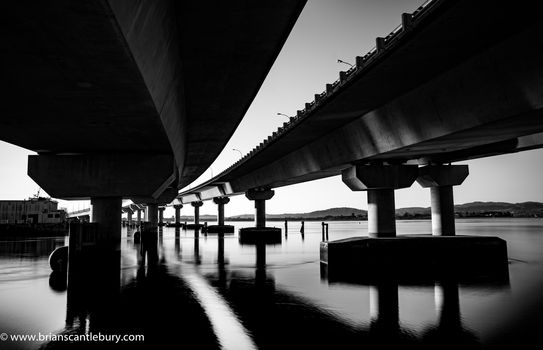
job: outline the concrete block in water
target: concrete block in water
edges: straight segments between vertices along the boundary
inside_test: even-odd
[[[267,244],[280,244],[282,241],[281,229],[273,227],[251,227],[247,228],[243,228],[239,230],[239,242],[242,244],[258,244],[262,243]]]
[[[384,279],[390,279],[416,281],[431,281],[445,278],[465,281],[487,277],[491,278],[508,279],[508,262],[506,241],[497,237],[409,235],[387,238],[356,237],[329,242],[322,242],[320,248],[320,257],[329,281],[367,283],[371,283]]]
[[[194,229],[201,229],[205,226],[202,224],[187,224],[186,226],[185,224],[185,229],[191,230]]]
[[[235,229],[233,225],[209,225],[207,229],[207,233],[212,234],[217,233],[228,233],[233,234],[235,231]]]

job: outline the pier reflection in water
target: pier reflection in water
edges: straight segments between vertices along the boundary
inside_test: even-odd
[[[474,348],[499,344],[499,326],[516,320],[513,316],[522,303],[511,291],[508,279],[452,279],[445,276],[431,281],[403,276],[390,279],[347,281],[329,279],[319,267],[320,223],[305,223],[304,240],[299,232],[289,232],[289,238],[280,245],[260,246],[240,245],[235,236],[206,235],[198,232],[167,228],[153,240],[134,245],[131,235],[124,235],[121,256],[105,259],[100,256],[84,266],[82,272],[71,277],[64,303],[65,310],[51,309],[47,304],[36,307],[40,313],[49,314],[49,329],[28,319],[18,326],[20,331],[26,328],[44,332],[70,333],[145,334],[145,342],[116,345],[53,342],[45,344],[44,348],[93,348],[93,344],[102,347],[152,348],[174,344],[188,348],[208,349],[336,348],[391,345],[412,348]],[[541,259],[534,245],[543,248],[543,239],[533,234],[542,230],[538,224],[523,226],[523,221],[501,227],[502,237],[509,240],[511,261],[510,278],[518,294],[532,297],[532,304],[539,302],[535,294],[542,286],[533,280],[541,271]],[[331,238],[342,238],[363,231],[363,223],[330,223]],[[62,286],[50,280],[49,292],[62,297]],[[8,263],[14,264],[13,256],[6,254],[2,258],[3,274]],[[2,323],[6,324],[11,317],[9,307],[2,310]],[[406,231],[418,229],[415,222],[400,223]],[[13,286],[3,275],[2,287]],[[35,349],[40,344],[30,343],[22,348]],[[7,295],[4,287],[0,292],[5,304]],[[17,250],[5,247],[12,243],[2,242],[4,251]],[[48,292],[38,288],[39,297],[43,298]],[[63,330],[59,330],[59,321],[65,321]],[[523,236],[520,240],[513,238],[515,234]]]

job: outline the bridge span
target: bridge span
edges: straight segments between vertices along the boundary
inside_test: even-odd
[[[28,161],[28,175],[52,197],[63,199],[92,199],[94,220],[118,242],[120,234],[121,199],[147,204],[152,220],[158,216],[158,205],[171,203],[180,189],[191,183],[212,163],[233,133],[254,98],[281,49],[305,4],[305,0],[267,0],[255,2],[148,1],[113,0],[83,1],[60,0],[53,3],[9,1],[2,6],[0,38],[3,44],[0,54],[2,58],[1,72],[3,84],[7,87],[0,96],[3,108],[0,118],[0,140],[34,151]]]
[[[490,1],[460,1],[436,0],[428,2],[411,14],[402,14],[400,26],[384,38],[376,38],[376,47],[369,52],[356,58],[356,65],[347,71],[340,72],[338,80],[330,84],[289,121],[229,168],[208,181],[180,194],[178,198],[184,203],[242,194],[255,201],[257,226],[265,226],[265,200],[272,198],[274,188],[341,174],[344,182],[354,191],[368,191],[369,236],[382,237],[395,236],[394,209],[394,189],[410,187],[415,180],[431,189],[433,230],[435,235],[454,235],[453,186],[460,185],[468,175],[467,166],[449,164],[458,161],[537,148],[543,146],[543,79],[543,39],[540,34],[543,18],[538,4],[527,1],[511,6]]]

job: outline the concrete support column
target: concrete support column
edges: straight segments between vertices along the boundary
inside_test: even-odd
[[[265,201],[271,199],[274,195],[274,191],[269,189],[264,189],[252,189],[246,192],[246,196],[249,200],[253,200],[255,203],[255,227],[262,228],[266,227],[266,209]]]
[[[137,223],[138,225],[141,224],[141,220],[142,220],[141,214],[142,210],[141,209],[137,209]]]
[[[159,225],[158,224],[158,205],[156,204],[147,204],[146,209],[146,215],[147,219],[146,221],[155,226]]]
[[[159,224],[163,224],[163,215],[165,208],[163,207],[158,207],[158,222]]]
[[[98,223],[98,231],[97,244],[116,251],[120,251],[121,229],[121,211],[122,199],[119,197],[91,197],[92,211],[92,222]]]
[[[226,204],[231,200],[227,197],[216,197],[212,199],[214,200],[213,201],[218,207],[218,225],[223,226],[225,221],[224,208],[225,204]]]
[[[255,227],[259,228],[261,227],[265,227],[266,225],[266,215],[265,204],[266,204],[265,200],[258,199],[256,200],[255,201]]]
[[[175,214],[175,224],[180,224],[180,213],[183,206],[182,204],[176,204],[175,206],[174,204]]]
[[[129,210],[127,213],[127,221],[129,226],[131,226],[132,222],[132,218],[133,212]]]
[[[199,210],[203,203],[202,201],[195,201],[197,202],[192,202],[191,204],[194,208],[194,224],[197,225],[199,224]]]
[[[410,187],[417,177],[418,173],[418,169],[416,165],[357,165],[342,171],[342,181],[353,191],[368,191],[368,235],[371,237],[396,237],[395,213],[394,190],[402,188]]]
[[[437,186],[435,187],[430,187],[431,199],[432,235],[455,236],[455,222],[454,205],[453,190],[452,186]]]
[[[374,237],[393,237],[396,235],[395,214],[395,202],[394,189],[388,188],[386,189],[370,189],[367,191],[368,201],[368,235]]]
[[[442,236],[455,236],[455,218],[454,209],[453,186],[461,184],[469,174],[469,170],[467,165],[428,165],[420,168],[417,182],[424,188],[430,187],[431,199],[432,231],[433,235]]]

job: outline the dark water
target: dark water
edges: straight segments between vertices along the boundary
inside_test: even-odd
[[[46,258],[54,248],[65,244],[64,239],[45,238],[29,241],[0,241],[0,334],[80,334],[101,332],[113,334],[144,334],[145,342],[119,343],[0,341],[0,349],[127,347],[148,348],[166,345],[187,349],[219,349],[358,348],[389,345],[410,348],[491,348],[522,347],[532,341],[540,342],[539,330],[543,320],[543,219],[474,219],[457,221],[457,234],[494,235],[507,240],[509,257],[509,283],[460,285],[448,283],[367,286],[343,283],[331,283],[322,278],[319,260],[320,222],[305,222],[305,235],[299,234],[300,222],[289,222],[289,233],[281,245],[269,246],[259,250],[260,259],[265,252],[265,265],[257,263],[257,247],[240,245],[236,236],[226,236],[222,241],[215,236],[194,238],[194,232],[181,231],[177,240],[174,228],[165,228],[159,239],[158,262],[142,267],[137,246],[124,228],[123,234],[121,263],[110,270],[97,263],[95,276],[79,276],[85,281],[84,288],[65,288],[64,278],[52,275]],[[367,222],[330,222],[330,240],[365,235]],[[397,229],[402,234],[430,232],[430,221],[400,221]],[[248,223],[236,223],[236,228],[252,225]]]

